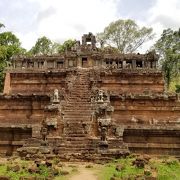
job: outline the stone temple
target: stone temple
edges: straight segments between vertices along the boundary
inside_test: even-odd
[[[103,50],[96,47],[96,40],[94,34],[90,33],[82,36],[82,44],[78,40],[72,49],[67,49],[65,53],[51,56],[17,57],[12,59],[12,65],[7,68],[5,79],[4,92],[0,96],[0,155],[11,155],[18,154],[21,156],[31,157],[58,156],[67,160],[74,159],[90,160],[117,157],[133,152],[135,153],[163,155],[171,155],[180,156],[180,97],[176,94],[170,94],[165,91],[164,81],[162,71],[157,68],[157,64],[158,56],[152,52],[145,54],[120,54],[109,49]]]

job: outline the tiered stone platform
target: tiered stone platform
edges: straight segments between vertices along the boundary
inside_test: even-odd
[[[107,52],[96,48],[93,34],[84,35],[82,46],[78,41],[75,47],[63,54],[52,56],[18,57],[12,60],[12,65],[7,69],[4,88],[4,92],[0,96],[0,155],[11,155],[19,153],[19,155],[34,158],[37,156],[42,157],[46,156],[51,157],[57,156],[67,160],[75,160],[73,159],[86,160],[107,159],[125,155],[129,152],[180,156],[180,99],[179,94],[166,93],[162,72],[157,69],[157,55],[153,53],[143,54],[122,54],[111,52]],[[90,41],[91,44],[86,43]]]

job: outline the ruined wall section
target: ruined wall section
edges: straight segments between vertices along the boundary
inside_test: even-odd
[[[44,118],[44,108],[48,101],[49,103],[49,97],[47,96],[34,96],[12,95],[6,96],[1,95],[0,98],[0,130],[1,128],[0,135],[0,154],[5,155],[11,155],[17,151],[15,150],[23,145],[25,140],[31,137],[36,135],[40,131],[42,122]]]
[[[49,101],[49,97],[47,96],[30,96],[16,95],[12,95],[10,96],[0,96],[0,115],[1,113],[0,120],[0,124],[5,127],[6,125],[9,126],[19,126],[35,124],[41,123],[42,120],[44,115],[44,107],[47,103]]]
[[[4,93],[9,94],[15,94],[19,93],[24,94],[47,94],[54,91],[54,89],[59,88],[65,87],[65,82],[66,74],[63,72],[58,73],[49,71],[50,72],[29,72],[25,71],[27,72],[10,72],[10,78],[11,80],[9,84],[8,81],[5,81],[5,86]]]
[[[113,140],[112,142],[113,137],[120,138],[128,147],[131,152],[139,153],[158,154],[180,155],[180,142],[179,138],[180,134],[180,100],[178,94],[173,94],[165,92],[164,87],[163,73],[157,70],[143,69],[129,70],[105,69],[107,70],[101,69],[101,71],[95,71],[92,73],[91,82],[93,91],[101,91],[109,96],[110,104],[113,108],[113,112],[111,114],[111,121],[108,125],[108,130],[106,130],[107,141],[109,146],[114,145]],[[102,101],[104,104],[104,96],[102,96]],[[108,121],[108,117],[107,115],[106,121]]]
[[[146,95],[140,94],[142,95],[137,95],[111,96],[111,103],[115,108],[113,115],[113,117],[116,121],[117,122],[115,123],[128,125],[129,124],[141,124],[150,125],[154,124],[165,125],[175,125],[179,123],[180,126],[180,102],[176,99],[176,95]]]
[[[130,70],[126,69],[128,70],[121,70],[109,73],[108,72],[108,76],[106,73],[101,73],[101,80],[100,85],[102,89],[107,90],[112,92],[125,93],[133,93],[137,94],[146,93],[152,92],[150,93],[163,93],[164,91],[164,82],[163,78],[162,73],[156,70],[152,71],[152,70],[148,72],[148,70],[145,71],[141,70]]]

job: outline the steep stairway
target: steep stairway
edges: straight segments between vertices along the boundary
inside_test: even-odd
[[[91,94],[90,87],[89,74],[89,70],[87,69],[82,69],[77,72],[77,76],[73,86],[72,90],[69,94],[68,102],[66,106],[64,108],[64,133],[63,137],[64,141],[61,145],[60,150],[61,153],[72,153],[70,154],[81,153],[90,152],[91,150],[90,143],[88,137],[88,130],[90,127],[92,122],[91,121],[92,108],[91,105]]]

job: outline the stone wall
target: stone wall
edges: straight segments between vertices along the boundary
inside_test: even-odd
[[[2,136],[0,149],[0,153],[5,154],[11,154],[17,151],[15,150],[22,146],[25,139],[30,137],[40,139],[47,138],[51,144],[51,148],[55,148],[57,144],[60,152],[81,151],[83,150],[95,152],[99,151],[105,153],[104,148],[115,150],[127,151],[127,146],[131,152],[158,154],[169,154],[180,155],[179,141],[180,119],[180,103],[177,94],[169,94],[164,91],[164,83],[162,73],[158,70],[140,69],[122,70],[107,68],[81,69],[75,68],[73,69],[66,69],[59,71],[12,71],[7,74],[5,84],[5,94],[0,96],[0,128]],[[69,143],[74,143],[76,147],[72,147]],[[42,135],[42,129],[44,129],[45,136]],[[54,94],[55,102],[52,98],[53,92]]]
[[[7,96],[2,96],[1,94],[0,99],[0,154],[7,155],[11,155],[14,153],[16,153],[16,149],[24,145],[24,140],[25,140],[33,136],[33,132],[35,127],[38,126],[42,127],[41,126],[41,124],[44,118],[44,111],[45,103],[46,105],[48,100],[49,102],[49,97],[45,96],[36,97],[34,96],[11,95]]]
[[[148,92],[155,93],[160,93],[164,92],[164,81],[162,77],[162,73],[157,72],[159,71],[149,72],[145,72],[139,73],[138,70],[130,71],[130,73],[127,69],[126,71],[121,71],[114,73],[113,72],[107,75],[108,74],[101,74],[101,80],[100,85],[102,89],[114,92],[123,93],[150,93]]]
[[[18,72],[8,73],[6,76],[5,84],[4,93],[9,94],[15,94],[19,93],[24,94],[47,94],[51,92],[53,92],[53,90],[57,88],[61,88],[66,86],[65,82],[66,74],[63,72],[55,73],[57,72],[53,72],[49,71],[51,72]],[[10,84],[8,80],[7,80],[9,77],[10,75],[11,82],[10,80]]]

